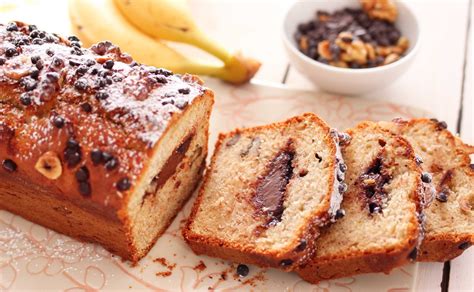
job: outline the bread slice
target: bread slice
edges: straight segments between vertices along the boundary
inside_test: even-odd
[[[147,254],[158,237],[164,232],[200,181],[207,153],[209,119],[214,99],[212,91],[204,87],[198,78],[190,75],[176,75],[166,70],[139,64],[110,42],[101,42],[88,49],[81,48],[77,38],[71,37],[67,40],[19,22],[0,24],[0,46],[9,50],[6,54],[2,48],[0,70],[0,207],[42,225],[80,240],[97,243],[123,258],[135,262]]]
[[[426,223],[425,237],[418,254],[417,261],[447,261],[459,255],[474,243],[474,172],[469,155],[474,153],[474,147],[465,144],[457,137],[448,131],[446,123],[433,119],[421,119],[405,120],[397,119],[392,122],[380,122],[381,125],[402,136],[410,142],[414,149],[416,154],[420,156],[421,167],[426,171],[432,174],[432,180],[435,191],[434,199],[425,207]]]
[[[414,254],[421,235],[422,189],[421,170],[415,161],[414,151],[406,140],[383,129],[374,122],[364,122],[347,131],[351,138],[350,143],[342,147],[342,154],[347,166],[346,181],[348,188],[341,206],[345,213],[344,217],[323,229],[320,236],[316,241],[316,256],[307,264],[302,266],[298,271],[299,275],[307,281],[314,283],[324,280],[371,272],[388,272],[396,267],[407,263]]]
[[[341,181],[344,175],[339,169],[345,170],[338,148],[338,134],[313,114],[305,114],[286,121],[269,125],[233,131],[219,136],[212,162],[183,233],[185,239],[194,252],[231,260],[237,262],[257,264],[265,267],[270,266],[290,270],[308,260],[314,252],[314,239],[319,235],[319,228],[336,215],[342,198],[339,190],[344,191],[345,185],[338,182],[337,175]]]

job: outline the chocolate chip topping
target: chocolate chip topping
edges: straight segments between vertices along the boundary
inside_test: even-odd
[[[284,259],[286,260],[282,260],[280,263],[280,266],[283,267],[287,267],[293,264],[293,260],[289,259]]]
[[[9,159],[4,159],[2,163],[2,167],[7,171],[9,172],[13,172],[16,171],[17,167],[17,165],[13,160]]]
[[[267,166],[266,174],[258,178],[256,186],[256,190],[252,200],[258,214],[264,215],[267,219],[266,226],[270,226],[280,222],[284,210],[283,203],[285,199],[286,188],[293,174],[293,169],[292,162],[294,158],[295,152],[292,146],[291,140],[289,140],[287,146],[278,153]]]
[[[360,176],[358,184],[360,185],[363,191],[362,196],[366,202],[370,213],[378,213],[382,212],[383,206],[387,198],[387,194],[384,188],[387,183],[392,179],[389,173],[388,173],[384,164],[383,157],[379,154],[374,160],[371,164],[368,169],[364,174]]]
[[[307,246],[307,241],[304,239],[303,238],[295,249],[296,252],[300,252],[305,250]]]
[[[130,179],[126,177],[121,179],[117,182],[116,186],[119,191],[125,191],[129,189],[130,189],[131,185]]]
[[[92,189],[90,183],[86,181],[87,182],[80,182],[79,185],[79,191],[81,195],[86,196],[86,197],[91,195],[92,191]]]

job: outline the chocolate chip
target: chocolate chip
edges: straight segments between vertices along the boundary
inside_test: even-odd
[[[34,30],[37,30],[37,26],[35,25],[28,25],[28,29],[30,32]]]
[[[53,66],[60,68],[62,68],[64,65],[64,60],[58,57],[54,57],[52,62]]]
[[[77,66],[82,64],[80,62],[76,60],[70,59],[69,61],[69,65],[73,66]]]
[[[0,57],[0,65],[4,65],[6,63],[6,59],[2,57]]]
[[[164,77],[160,76],[156,76],[154,79],[155,81],[162,84],[166,84],[167,83],[167,79]]]
[[[81,103],[81,108],[84,112],[88,113],[92,112],[92,107],[90,103],[86,102],[82,104]]]
[[[474,163],[472,163],[471,165],[470,163],[470,167],[473,171],[474,169]]]
[[[22,105],[27,106],[31,105],[32,101],[30,96],[28,94],[24,93],[20,95],[20,101]]]
[[[34,56],[32,56],[31,59],[32,64],[35,64],[41,59],[40,56],[36,55]]]
[[[336,212],[335,216],[334,217],[336,220],[339,219],[343,218],[345,215],[345,210],[343,209],[338,209]]]
[[[34,79],[26,77],[24,78],[22,78],[21,83],[24,87],[26,91],[30,91],[34,90],[37,86],[37,82]]]
[[[436,195],[436,198],[438,201],[443,203],[448,201],[448,197],[446,193],[447,192],[442,191],[440,192]]]
[[[412,260],[416,260],[418,252],[418,249],[415,247],[410,253],[408,257],[408,258]]]
[[[114,169],[118,166],[119,163],[118,160],[114,157],[112,158],[108,161],[105,164],[105,168],[110,171]]]
[[[17,170],[17,165],[13,160],[9,159],[4,159],[2,163],[2,167],[7,171],[9,172],[13,172]]]
[[[81,76],[83,76],[86,72],[87,74],[87,72],[89,68],[85,65],[80,65],[76,70],[75,74]]]
[[[6,28],[6,30],[11,32],[14,31],[18,31],[18,27],[16,23],[12,22],[8,24]]]
[[[64,120],[65,119],[60,116],[57,116],[53,118],[53,124],[56,128],[60,128],[59,129],[63,127],[65,122]]]
[[[77,165],[81,160],[81,154],[80,152],[69,149],[66,149],[64,154],[66,162],[68,166],[69,167],[73,167]]]
[[[80,42],[80,39],[77,37],[73,35],[71,37],[70,35],[67,39],[72,42]]]
[[[423,162],[422,158],[420,156],[416,155],[415,158],[415,162],[419,165],[421,165]]]
[[[51,49],[47,48],[49,49],[46,49],[46,54],[51,57],[54,56],[55,52]]]
[[[343,163],[339,163],[339,168],[341,172],[346,172],[347,170],[347,165]]]
[[[102,155],[102,161],[104,164],[113,158],[113,154],[112,156],[111,154],[107,152],[103,152]]]
[[[17,52],[16,48],[10,47],[9,47],[5,49],[5,56],[8,57],[12,57],[16,55],[17,53]]]
[[[183,89],[179,89],[178,92],[181,94],[188,94],[190,93],[190,89],[188,88],[181,88]]]
[[[96,61],[92,59],[87,59],[85,63],[88,67],[90,67],[96,64]]]
[[[182,110],[183,109],[187,107],[189,103],[188,102],[188,101],[183,100],[179,99],[177,101],[176,99],[175,105],[177,108]]]
[[[371,202],[370,204],[369,202],[369,211],[370,213],[379,212],[381,210],[379,205],[378,205],[375,203]]]
[[[287,267],[293,264],[293,260],[289,259],[284,259],[286,260],[282,260],[280,263],[280,266],[283,267]]]
[[[432,176],[428,173],[426,172],[422,174],[421,179],[424,183],[431,183],[432,179]]]
[[[470,242],[465,242],[461,243],[458,247],[459,249],[464,250],[465,250],[471,246],[473,244]]]
[[[44,65],[44,63],[40,58],[36,63],[35,65],[38,70],[39,70],[43,69]]]
[[[45,75],[47,79],[53,82],[57,82],[59,79],[59,74],[55,72],[47,72],[49,73],[45,73],[47,74]]]
[[[80,150],[80,147],[78,142],[72,138],[71,138],[67,140],[66,145],[67,149],[71,149],[70,150],[76,151]]]
[[[344,173],[339,170],[338,172],[337,170],[337,174],[336,177],[339,182],[342,182],[343,181],[345,176],[344,177]]]
[[[107,60],[103,65],[103,66],[105,69],[109,69],[109,70],[113,68],[114,65],[114,61],[112,60]]]
[[[306,249],[307,245],[307,241],[304,239],[302,239],[299,244],[295,249],[296,252],[300,252]]]
[[[131,183],[129,179],[127,178],[122,178],[117,182],[116,187],[119,191],[125,191],[131,188]]]
[[[91,194],[91,186],[89,182],[80,182],[79,185],[79,191],[81,195],[86,196],[90,196]]]
[[[38,79],[40,71],[39,73],[39,70],[37,68],[33,68],[30,72],[30,77],[36,80]]]
[[[102,151],[98,149],[94,149],[96,150],[92,150],[90,155],[91,157],[91,159],[94,165],[97,165],[101,163],[103,158]]]
[[[246,277],[249,273],[249,268],[248,266],[243,264],[239,264],[237,267],[237,274],[241,277]]]
[[[160,75],[162,75],[166,77],[173,75],[174,74],[170,71],[162,68],[157,68],[159,69],[156,69],[153,73]]]
[[[96,92],[98,93],[94,96],[99,100],[104,100],[108,98],[109,96],[110,95],[106,92],[102,92],[102,91],[100,92]]]
[[[340,183],[338,187],[339,194],[340,193],[344,193],[346,192],[348,188],[346,183]]]
[[[80,56],[84,54],[82,50],[81,49],[76,47],[72,47],[72,50],[70,52],[71,54]]]
[[[446,122],[444,121],[442,121],[438,123],[438,127],[442,129],[447,129],[448,126]]]
[[[322,161],[322,157],[317,153],[315,153],[316,160],[317,158],[320,164]]]
[[[74,47],[81,48],[81,46],[80,42],[70,42],[70,46]]]
[[[87,84],[87,80],[83,79],[85,78],[81,78],[79,79],[75,82],[74,87],[79,91],[84,91],[86,90],[88,86]]]
[[[77,181],[80,182],[86,182],[89,178],[90,175],[89,172],[88,168],[85,166],[83,166],[76,171],[75,176]]]

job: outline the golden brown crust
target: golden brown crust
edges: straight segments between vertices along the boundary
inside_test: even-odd
[[[216,237],[204,236],[193,232],[192,226],[203,200],[204,195],[204,191],[210,179],[210,175],[215,166],[216,157],[224,141],[244,131],[257,133],[264,129],[271,129],[279,131],[287,125],[300,122],[306,119],[309,119],[321,126],[325,131],[330,132],[330,128],[319,118],[313,114],[308,113],[301,116],[294,117],[283,122],[260,126],[249,129],[237,129],[231,132],[224,134],[220,133],[216,143],[213,157],[210,165],[207,169],[204,180],[187,222],[182,231],[185,240],[196,254],[204,254],[238,262],[255,264],[264,267],[277,267],[287,270],[291,270],[309,260],[315,251],[314,246],[315,240],[319,234],[319,227],[330,219],[328,213],[330,207],[331,193],[327,194],[324,198],[324,206],[312,215],[314,216],[308,216],[306,224],[302,224],[302,228],[299,230],[294,238],[294,245],[286,250],[258,252],[246,246],[224,241]],[[307,245],[304,251],[296,251],[295,249],[303,238]],[[327,145],[332,145],[330,152],[336,158],[336,145],[332,141]],[[332,174],[329,184],[333,185],[336,177]],[[335,168],[337,162],[334,158],[330,167]],[[284,262],[292,264],[287,265],[283,264]]]

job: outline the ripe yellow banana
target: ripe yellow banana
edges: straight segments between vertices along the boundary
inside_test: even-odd
[[[123,51],[130,54],[139,62],[159,67],[163,67],[178,73],[187,73],[213,76],[231,82],[238,83],[241,78],[241,74],[223,66],[219,66],[201,63],[187,58],[161,41],[144,34],[127,21],[114,4],[112,0],[69,0],[69,11],[72,23],[72,28],[74,32],[81,40],[85,46],[89,46],[97,42],[104,40],[108,40],[121,47]]]
[[[248,81],[258,70],[260,66],[259,62],[250,58],[246,58],[239,54],[232,54],[224,48],[212,40],[204,33],[197,26],[192,17],[187,5],[186,0],[113,0],[116,5],[129,22],[146,34],[156,39],[161,39],[171,41],[180,42],[192,45],[202,49],[222,60],[226,69],[230,74],[233,80],[227,80],[236,83],[242,83]]]

